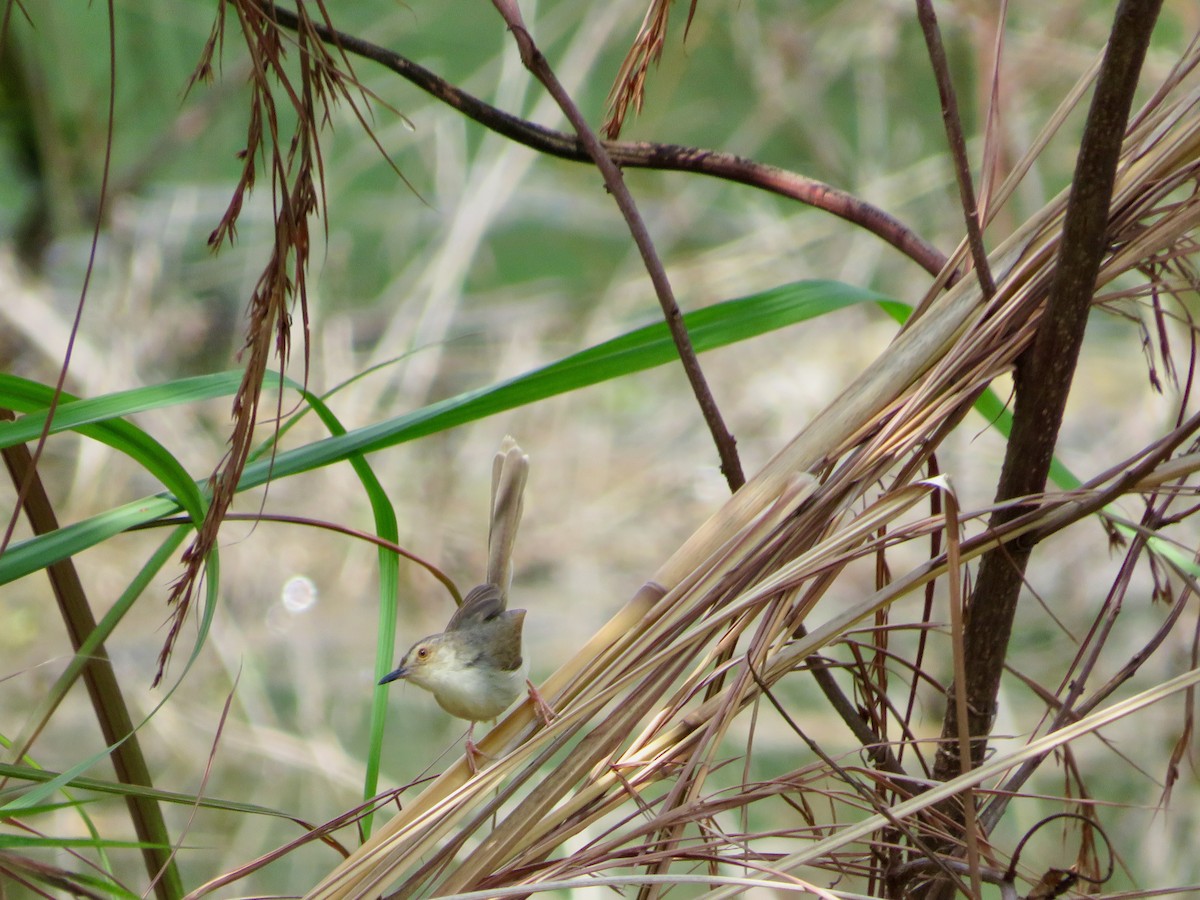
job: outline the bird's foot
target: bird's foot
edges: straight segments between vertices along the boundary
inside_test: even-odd
[[[478,774],[480,766],[477,760],[484,760],[488,759],[487,755],[482,752],[472,740],[468,738],[465,749],[465,754],[468,767],[472,776]]]
[[[530,698],[539,717],[546,726],[550,725],[552,720],[556,715],[554,711],[546,702],[537,689],[529,679],[526,679],[527,688]]]
[[[469,727],[467,732],[465,746],[465,754],[468,767],[472,776],[478,774],[479,770],[479,765],[476,760],[488,760],[490,757],[478,748],[473,739],[474,722],[472,722]]]

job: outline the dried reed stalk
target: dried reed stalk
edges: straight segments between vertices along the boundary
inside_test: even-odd
[[[750,837],[722,836],[711,819],[719,811],[744,809],[766,797],[787,795],[803,810],[803,784],[816,783],[831,771],[819,764],[729,794],[705,795],[706,779],[726,759],[721,746],[738,716],[813,654],[947,570],[947,556],[936,554],[850,608],[839,610],[808,634],[800,626],[849,562],[946,529],[940,517],[913,517],[916,504],[949,486],[944,480],[916,481],[922,465],[987,384],[1010,368],[1037,328],[1061,232],[1064,193],[1026,223],[990,256],[998,291],[985,301],[974,279],[962,279],[945,293],[929,297],[891,346],[690,539],[581,651],[541,687],[559,715],[549,728],[540,727],[528,703],[511,713],[479,745],[498,761],[472,778],[460,759],[309,894],[321,898],[375,896],[399,883],[401,897],[516,886],[688,860],[727,861],[782,870],[815,865],[855,874],[869,874],[873,844],[862,842],[963,785],[951,784],[884,813],[860,796],[818,788],[836,802],[880,813],[851,831],[823,830],[811,819],[811,836],[829,839],[781,862],[755,856]],[[1111,207],[1109,245],[1096,290],[1121,276],[1168,258],[1200,222],[1200,88],[1191,85],[1200,50],[1193,44],[1168,83],[1136,118],[1127,138]],[[1081,491],[1050,495],[1000,533],[976,533],[955,543],[960,563],[1019,533],[1060,529],[1123,493],[1136,492],[1195,471],[1196,455],[1167,459],[1188,434],[1178,432],[1158,455],[1124,463]],[[571,855],[550,858],[566,841],[599,829],[599,835]],[[949,537],[973,523],[979,511],[960,517]],[[735,648],[729,663],[715,665],[727,648]],[[852,843],[849,856],[833,852]]]

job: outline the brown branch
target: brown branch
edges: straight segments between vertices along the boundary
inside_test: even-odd
[[[986,299],[995,294],[996,288],[983,242],[977,204],[959,111],[946,55],[931,0],[917,0],[918,19],[926,42],[939,93],[943,119],[964,213],[968,243],[982,292]]]
[[[732,154],[686,146],[648,142],[603,141],[602,145],[617,166],[701,174],[754,187],[824,210],[879,237],[934,276],[946,265],[948,257],[890,214],[841,189],[789,171]],[[310,27],[317,36],[341,50],[378,63],[484,127],[536,151],[570,161],[593,162],[581,139],[514,116],[465,92],[407,58],[362,39],[314,22]],[[277,5],[272,12],[279,25],[294,30],[299,26],[296,14]]]
[[[64,356],[39,438],[32,452],[23,444],[3,449],[2,455],[18,494],[0,541],[0,554],[9,546],[20,511],[24,511],[36,535],[58,530],[57,516],[37,470],[63,390],[95,265],[111,178],[116,96],[117,60],[114,3],[106,3],[109,60],[106,128],[101,180],[88,259]],[[126,704],[105,649],[101,644],[81,672],[105,742],[112,747],[111,760],[118,778],[124,784],[153,786]],[[183,893],[179,872],[166,845],[169,836],[159,805],[152,799],[129,794],[125,800],[136,833],[143,844],[142,856],[156,896],[165,900]],[[79,575],[70,557],[45,566],[73,647],[77,650],[97,626]],[[14,419],[12,410],[1,409],[0,419]],[[2,30],[6,36],[10,10],[6,8]]]
[[[81,674],[105,743],[112,748],[111,761],[118,780],[123,784],[152,789],[153,785],[128,708],[105,647],[101,642],[83,666]],[[137,836],[143,844],[142,855],[157,896],[164,900],[182,895],[182,882],[170,852],[168,833],[158,802],[152,797],[133,792],[124,797]],[[46,565],[46,571],[73,649],[77,652],[98,626],[73,560],[69,557]],[[59,529],[59,524],[52,504],[36,468],[33,456],[25,444],[16,444],[0,451],[13,483],[26,489],[14,514],[24,511],[35,534],[47,534]],[[16,416],[9,410],[0,408],[0,420],[13,420]],[[15,758],[18,762],[30,747],[16,747]],[[36,737],[36,733],[20,743],[31,744]]]
[[[492,0],[506,22],[516,41],[523,64],[547,89],[571,123],[588,153],[603,176],[606,186],[621,210],[652,282],[685,371],[721,458],[721,469],[731,490],[735,492],[746,482],[736,450],[736,441],[726,426],[701,368],[664,268],[621,172],[558,79],[526,28],[515,0]]]
[[[1116,15],[1086,124],[1064,219],[1062,239],[1045,312],[1032,345],[1017,359],[1013,426],[997,490],[998,509],[988,524],[994,530],[1026,512],[1021,503],[1006,502],[1043,493],[1106,243],[1109,209],[1121,144],[1145,52],[1162,0],[1122,0]],[[1026,535],[1003,548],[984,554],[967,618],[963,644],[968,665],[965,682],[953,690],[966,692],[973,758],[978,765],[985,752],[1020,589],[1036,535]],[[961,771],[954,744],[946,740],[939,748],[934,778],[947,779]],[[952,737],[959,729],[953,696],[947,702],[943,737]]]

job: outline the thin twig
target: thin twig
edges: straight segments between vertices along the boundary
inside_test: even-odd
[[[526,28],[515,0],[493,0],[493,4],[503,17],[514,37],[523,63],[546,88],[568,118],[603,177],[606,185],[624,216],[651,279],[685,371],[721,458],[721,469],[731,490],[735,492],[746,482],[736,450],[736,441],[726,426],[699,363],[664,268],[621,172],[558,79]]]
[[[667,171],[686,171],[744,184],[798,201],[827,212],[864,229],[882,239],[934,276],[946,266],[947,256],[888,213],[843,190],[796,173],[736,155],[708,149],[649,142],[602,141],[603,146],[617,166]],[[310,30],[327,43],[334,44],[342,50],[380,64],[452,108],[498,134],[537,151],[570,161],[592,162],[581,139],[520,118],[491,105],[463,91],[406,57],[357,37],[313,21]],[[280,6],[273,6],[273,14],[279,25],[294,30],[299,26],[296,14]]]
[[[962,203],[969,247],[984,298],[991,298],[996,289],[983,242],[977,204],[957,101],[943,44],[931,0],[916,0],[918,18],[924,35],[937,85],[942,109],[942,115]]]
[[[831,663],[815,654],[807,660],[809,670],[831,706],[851,731],[871,760],[880,771],[906,778],[907,774],[888,742],[880,737],[867,722],[859,708],[849,699],[833,677]],[[807,629],[802,625],[796,629],[796,637],[801,638],[808,636]]]
[[[457,606],[462,604],[462,595],[454,581],[434,564],[402,546],[370,532],[343,525],[339,523],[308,517],[259,511],[254,513],[226,513],[224,521],[244,521],[256,524],[266,522],[297,525],[323,529],[369,543],[409,560],[424,569],[445,587]],[[190,525],[194,522],[188,517],[180,516],[158,519],[131,527],[130,532],[169,526]]]
[[[787,724],[834,774],[866,801],[875,812],[887,819],[898,832],[906,836],[924,855],[922,859],[928,860],[931,866],[939,869],[965,890],[966,886],[955,876],[955,871],[945,864],[946,860],[930,848],[925,840],[913,829],[893,815],[888,805],[882,802],[846,769],[839,764],[813,739],[795,721],[776,697],[754,666],[748,654],[745,662],[755,682],[763,694]]]

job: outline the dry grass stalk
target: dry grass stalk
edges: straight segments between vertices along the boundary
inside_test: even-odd
[[[805,635],[797,630],[832,582],[852,562],[943,530],[940,516],[912,520],[915,504],[949,486],[945,481],[915,481],[920,467],[989,381],[1008,370],[1034,333],[1050,279],[1065,197],[1057,198],[991,254],[998,290],[986,303],[970,278],[929,301],[883,355],[693,536],[587,646],[541,688],[560,715],[549,728],[539,728],[528,704],[511,713],[480,745],[498,761],[470,780],[464,762],[456,763],[312,892],[313,898],[375,896],[400,879],[402,896],[529,884],[615,869],[625,871],[700,858],[788,871],[802,865],[868,874],[876,837],[902,819],[916,829],[917,813],[967,787],[982,786],[1024,760],[1197,681],[1195,672],[988,764],[934,790],[890,778],[886,790],[914,797],[851,827],[836,828],[838,808],[859,819],[862,797],[828,791],[832,831],[813,828],[811,837],[830,835],[783,860],[755,854],[752,835],[722,836],[712,819],[717,810],[744,810],[763,798],[789,795],[803,809],[802,785],[815,792],[819,768],[808,767],[729,793],[707,795],[706,780],[729,756],[721,744],[737,717],[807,658],[947,570],[946,556],[938,553]],[[1109,246],[1097,288],[1171,254],[1200,220],[1200,91],[1179,88],[1155,95],[1129,134],[1114,195]],[[1165,459],[1196,428],[1193,421],[1131,479],[1122,477],[1130,459],[1079,492],[1051,495],[999,535],[975,533],[958,546],[962,562],[1025,529],[1061,529],[1114,497],[1166,483],[1196,470],[1196,455]],[[599,828],[599,836],[571,857],[549,859],[564,841]],[[1179,67],[1181,83],[1200,59],[1195,45]],[[737,650],[719,670],[713,664],[729,646]],[[987,511],[961,516],[960,529]],[[659,782],[672,786],[665,795],[651,792]]]
[[[306,373],[308,348],[307,270],[312,243],[310,221],[324,205],[324,172],[319,132],[330,120],[330,107],[341,99],[353,110],[366,133],[373,138],[369,121],[359,109],[366,96],[360,92],[347,54],[331,52],[316,32],[316,21],[331,25],[325,5],[317,0],[315,20],[302,0],[296,3],[297,28],[290,45],[274,20],[274,6],[258,0],[220,0],[212,29],[191,81],[209,80],[224,44],[227,15],[234,19],[249,54],[251,96],[245,144],[239,154],[243,169],[223,217],[208,239],[213,251],[234,240],[246,195],[255,187],[260,164],[268,171],[275,211],[273,248],[249,300],[247,332],[243,348],[245,372],[233,404],[229,449],[210,478],[212,501],[197,535],[183,555],[184,571],[174,585],[168,603],[173,606],[170,629],[160,653],[155,685],[162,680],[197,584],[213,549],[254,444],[265,373],[270,360],[277,356],[281,372],[287,365],[292,344],[292,308],[299,305]],[[299,65],[295,74],[285,60],[290,49]],[[286,133],[288,117],[296,116],[290,135]],[[276,408],[276,422],[282,417],[282,408]]]
[[[644,98],[645,82],[650,65],[660,60],[665,40],[671,4],[670,0],[652,0],[638,33],[618,72],[609,99],[610,114],[601,130],[611,141],[618,138],[630,105],[640,112]]]

